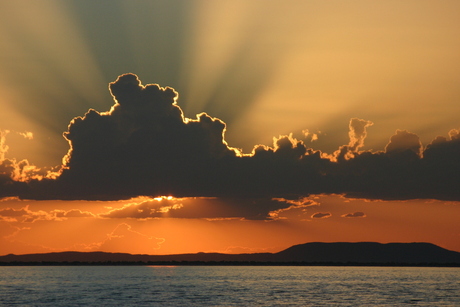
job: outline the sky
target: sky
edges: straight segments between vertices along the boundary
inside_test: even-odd
[[[460,38],[459,1],[295,1],[228,0],[108,1],[70,0],[0,1],[0,255],[73,250],[161,254],[200,252],[277,252],[292,245],[309,242],[428,242],[460,252],[460,91]]]

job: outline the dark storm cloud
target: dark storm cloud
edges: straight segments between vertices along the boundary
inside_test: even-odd
[[[240,216],[255,218],[267,215],[269,211],[286,208],[287,203],[266,201],[272,198],[297,199],[310,194],[333,193],[354,197],[381,199],[405,199],[428,198],[460,201],[460,138],[457,130],[452,130],[447,137],[438,137],[424,148],[415,134],[402,130],[396,131],[383,151],[374,152],[362,150],[369,126],[372,122],[355,118],[349,124],[349,144],[341,146],[332,156],[312,149],[291,136],[283,136],[276,139],[272,147],[257,145],[250,155],[242,155],[236,150],[228,146],[225,140],[225,123],[204,113],[199,114],[194,120],[185,118],[180,107],[176,103],[178,95],[174,89],[151,84],[143,86],[135,74],[125,74],[110,84],[110,91],[116,103],[110,111],[102,113],[90,109],[84,116],[73,119],[64,135],[70,147],[59,177],[40,180],[13,176],[14,166],[5,159],[0,166],[2,170],[0,195],[36,199],[126,199],[140,195],[151,196],[172,195],[176,197],[215,197],[237,200],[248,198],[256,202],[234,201],[241,204]],[[185,208],[178,210],[170,210],[171,214],[179,216],[189,210]]]
[[[380,199],[407,199],[430,198],[444,200],[460,200],[460,144],[460,140],[457,136],[458,130],[453,130],[449,133],[451,138],[438,137],[424,149],[416,135],[406,131],[398,130],[395,135],[390,138],[390,142],[386,147],[384,152],[369,153],[365,152],[358,154],[354,158],[341,163],[339,173],[347,180],[347,184],[343,184],[344,189],[342,192],[349,196]]]
[[[110,90],[116,102],[109,113],[99,113],[92,109],[82,118],[77,118],[72,121],[65,135],[71,146],[62,174],[57,182],[65,187],[73,186],[76,198],[85,193],[88,197],[107,197],[123,198],[140,195],[192,195],[205,192],[219,176],[215,163],[236,156],[236,152],[228,147],[223,138],[225,127],[223,122],[204,113],[199,114],[195,120],[185,119],[180,108],[176,103],[177,93],[171,88],[162,88],[155,84],[143,86],[135,75],[128,74],[119,77],[116,81],[110,84]]]

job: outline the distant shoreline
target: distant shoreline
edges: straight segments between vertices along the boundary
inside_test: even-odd
[[[148,262],[130,262],[126,261],[116,262],[109,261],[99,262],[80,262],[82,261],[68,262],[0,262],[0,266],[166,266],[246,266],[314,266],[343,267],[460,267],[460,263],[352,263],[354,262],[349,263],[307,262],[262,262],[242,261],[238,262],[234,261],[182,261]]]
[[[50,253],[17,255],[11,254],[0,257],[0,266],[22,266],[67,265],[71,266],[94,265],[110,265],[125,266],[129,265],[188,266],[369,266],[422,267],[460,267],[460,253],[447,250],[435,245],[427,243],[387,243],[363,242],[351,243],[343,242],[329,243],[314,242],[295,245],[277,253],[231,254],[207,253],[161,255],[134,254],[101,252],[54,252]]]

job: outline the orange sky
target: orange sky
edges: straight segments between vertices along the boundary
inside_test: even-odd
[[[1,217],[0,228],[3,235],[0,242],[0,254],[61,251],[65,250],[125,252],[131,253],[162,254],[198,252],[222,252],[229,253],[252,252],[276,252],[295,244],[314,241],[329,242],[347,242],[366,241],[389,242],[430,242],[451,250],[460,251],[460,226],[457,222],[460,214],[460,206],[458,202],[423,201],[371,201],[346,199],[337,195],[320,195],[311,197],[306,201],[308,206],[284,211],[269,220],[245,220],[240,218],[214,219],[156,217],[152,218],[110,218],[102,216],[112,210],[126,206],[135,206],[143,200],[106,202],[76,201],[69,202],[53,201],[28,201],[8,200],[2,201],[2,208],[10,208],[14,211],[0,211]],[[318,213],[324,213],[324,218],[313,218]],[[344,217],[354,213],[359,217]],[[185,205],[194,205],[192,201]]]
[[[19,0],[0,2],[0,181],[0,195],[11,196],[0,201],[0,254],[72,250],[91,251],[95,250],[158,254],[208,251],[223,252],[274,252],[302,242],[325,241],[429,242],[460,252],[459,168],[459,102],[460,2],[452,0],[360,1],[242,0],[222,1],[192,0],[112,1],[108,4],[86,0],[44,0],[39,3]],[[158,96],[141,95],[116,79],[120,74],[135,73],[147,84],[156,83],[176,89],[158,88]],[[136,198],[128,183],[138,183],[139,195],[145,195],[152,182],[152,197],[169,188],[184,198],[162,199]],[[172,173],[169,181],[182,186],[176,189],[147,174],[163,167]],[[130,105],[131,101],[143,103],[154,96],[172,103],[160,108]],[[143,170],[141,166],[158,143],[174,149],[152,154],[158,161]],[[225,163],[214,165],[202,170],[200,157],[207,154]],[[315,180],[294,181],[304,170],[311,170]],[[170,131],[170,138],[147,139],[154,131]],[[37,184],[31,179],[48,173],[51,183]],[[171,123],[164,126],[160,114],[164,111]],[[97,111],[68,123],[91,108]],[[54,181],[63,162],[65,175]],[[108,83],[120,85],[118,89],[107,90]],[[188,161],[187,148],[197,156]],[[103,139],[109,143],[91,151]],[[270,181],[279,176],[279,187]],[[245,160],[232,158],[245,153]],[[258,155],[251,152],[258,143]],[[125,148],[136,148],[134,155]],[[118,174],[113,166],[121,165]],[[180,181],[190,177],[189,183]]]

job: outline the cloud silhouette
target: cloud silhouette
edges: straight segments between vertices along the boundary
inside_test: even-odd
[[[104,218],[130,218],[134,219],[171,218],[203,218],[207,219],[224,218],[244,218],[250,220],[256,220],[271,219],[272,213],[292,206],[291,202],[284,200],[245,198],[182,198],[162,197],[138,203],[131,203],[98,216]]]
[[[124,74],[108,86],[115,103],[108,112],[100,112],[91,109],[84,116],[73,119],[64,135],[70,146],[59,172],[40,173],[26,161],[20,162],[5,158],[6,147],[4,133],[0,145],[0,197],[18,196],[24,199],[71,199],[102,200],[127,199],[138,196],[157,197],[168,194],[176,197],[223,198],[222,203],[233,203],[234,209],[217,217],[239,216],[250,218],[266,218],[270,212],[289,207],[288,202],[272,201],[273,198],[298,199],[312,194],[333,193],[353,197],[379,199],[421,199],[460,200],[460,135],[458,130],[450,130],[448,137],[438,137],[424,148],[416,134],[398,129],[382,152],[363,150],[368,128],[374,123],[353,117],[349,124],[349,143],[339,147],[336,152],[329,154],[309,148],[291,135],[275,137],[272,146],[256,145],[250,154],[243,154],[228,145],[225,139],[226,126],[224,122],[205,113],[198,114],[195,119],[185,118],[177,102],[178,94],[174,89],[153,84],[143,85],[135,74]],[[139,208],[138,217],[127,208],[109,213],[107,217],[125,214],[134,218],[149,218],[159,216],[162,210],[151,203]],[[172,216],[193,217],[186,205],[168,211]],[[201,205],[211,210],[212,206],[203,200]]]
[[[388,154],[399,153],[410,150],[417,154],[417,155],[421,156],[423,147],[418,136],[405,130],[397,130],[395,135],[390,138],[390,141],[385,148],[385,152]]]
[[[96,216],[90,212],[84,211],[77,209],[72,209],[67,211],[63,210],[55,210],[48,212],[41,210],[37,211],[33,211],[29,209],[29,205],[19,209],[9,208],[0,209],[0,218],[10,221],[27,223],[31,223],[37,220],[46,220],[61,221],[67,218],[94,217]]]
[[[67,211],[61,210],[55,210],[51,212],[58,218],[71,218],[90,217],[94,217],[96,216],[92,213],[87,211],[82,211],[78,209],[72,209]]]
[[[328,218],[332,216],[332,214],[328,212],[316,212],[318,213],[314,213],[311,217],[311,218],[318,219]]]
[[[0,216],[11,217],[20,217],[28,214],[27,207],[19,209],[9,208],[5,208],[0,210]]]
[[[366,217],[366,214],[363,212],[353,212],[355,213],[350,213],[342,215],[341,216],[341,217],[352,218],[361,218]]]
[[[216,160],[237,156],[237,151],[228,147],[224,139],[225,123],[204,113],[199,114],[195,120],[184,118],[182,111],[176,103],[177,94],[171,87],[162,88],[155,84],[143,86],[134,74],[121,75],[115,82],[110,84],[110,90],[116,102],[109,112],[103,113],[91,110],[83,117],[74,118],[64,136],[70,143],[70,150],[66,156],[63,171],[57,182],[64,188],[73,187],[71,191],[67,190],[74,199],[85,195],[89,198],[125,198],[138,195],[176,195],[193,194],[206,186]]]

